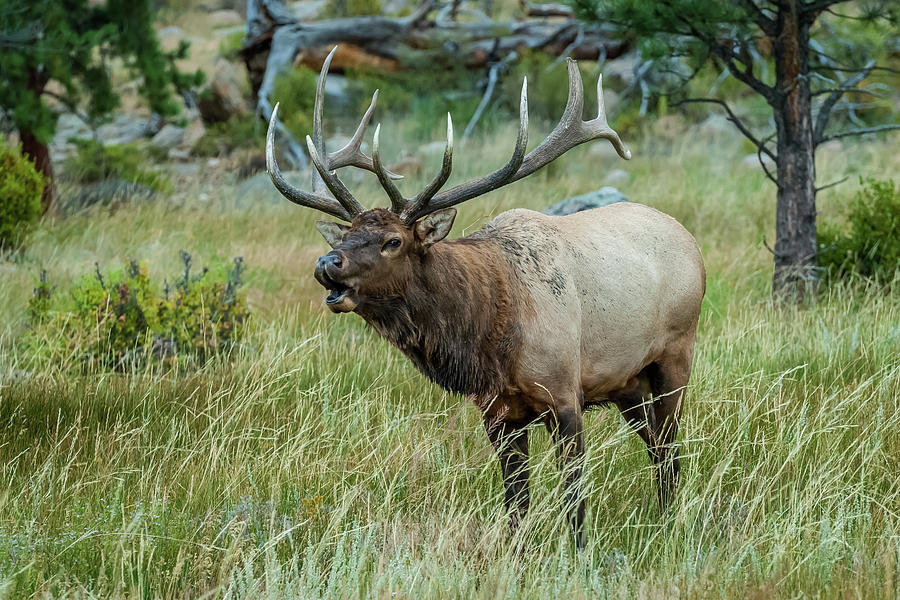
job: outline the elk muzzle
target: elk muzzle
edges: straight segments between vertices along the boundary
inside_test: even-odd
[[[330,310],[336,313],[353,311],[358,303],[357,291],[347,283],[347,258],[338,251],[331,251],[318,259],[315,271],[315,279],[330,292],[324,301]]]

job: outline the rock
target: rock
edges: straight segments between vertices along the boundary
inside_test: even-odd
[[[227,121],[232,115],[245,113],[249,110],[243,92],[246,86],[246,74],[242,73],[235,65],[221,58],[215,65],[215,71],[208,87],[201,92],[198,107],[201,117],[205,123],[214,123]]]
[[[151,144],[155,147],[162,149],[168,150],[179,145],[183,142],[185,135],[185,128],[175,126],[170,124],[165,124],[151,140]]]
[[[607,206],[615,203],[628,201],[627,197],[614,187],[607,186],[593,192],[573,197],[568,198],[544,210],[544,214],[557,216],[572,214],[586,210]]]
[[[93,206],[112,206],[135,200],[151,200],[158,194],[156,190],[147,186],[120,179],[108,179],[94,184],[84,186],[71,195],[61,196],[56,205],[63,214],[70,215]]]
[[[209,13],[208,18],[208,22],[211,27],[224,27],[240,25],[244,23],[244,20],[237,11],[229,9],[221,9]]]
[[[146,131],[146,120],[122,113],[115,116],[112,122],[101,126],[97,129],[98,139],[105,145],[117,145],[131,142],[144,138]]]
[[[631,86],[635,81],[635,75],[636,69],[641,61],[639,53],[635,52],[630,52],[613,60],[606,62],[602,67],[602,71],[604,82],[604,89],[609,84],[622,88]]]
[[[605,175],[603,182],[605,186],[619,186],[627,184],[631,181],[631,175],[622,169],[614,169]]]
[[[744,158],[742,158],[740,163],[743,167],[757,169],[763,169],[760,164],[759,157],[756,153],[746,155]],[[776,167],[774,160],[765,154],[761,154],[762,160],[769,172],[774,174],[774,171]]]
[[[313,21],[317,19],[320,12],[326,5],[326,0],[303,0],[295,2],[289,7],[295,18],[299,21]]]

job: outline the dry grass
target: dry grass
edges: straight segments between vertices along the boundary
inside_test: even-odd
[[[500,478],[475,408],[433,386],[356,317],[327,315],[311,272],[313,258],[326,248],[311,225],[318,216],[285,203],[251,205],[230,181],[188,185],[167,202],[45,223],[22,256],[0,266],[0,553],[0,596],[320,598],[571,597],[833,597],[896,598],[900,584],[900,298],[857,284],[827,292],[818,305],[799,310],[775,307],[768,298],[771,263],[760,237],[773,238],[774,191],[758,171],[740,168],[736,141],[650,138],[629,165],[579,149],[549,171],[463,207],[455,232],[471,231],[491,215],[513,206],[541,208],[553,201],[598,187],[597,174],[622,165],[636,177],[622,191],[675,216],[697,235],[707,260],[709,283],[682,433],[683,483],[672,510],[660,515],[645,450],[614,411],[596,411],[587,418],[588,549],[576,555],[560,507],[559,479],[552,447],[542,430],[532,437],[533,510],[523,531],[512,540],[506,532]],[[72,375],[67,364],[39,371],[17,345],[34,276],[43,265],[60,284],[90,268],[134,257],[149,261],[151,271],[171,272],[183,247],[201,261],[243,254],[252,269],[247,280],[255,316],[247,346],[229,361],[210,364],[200,372]],[[820,158],[819,171],[886,177],[900,168],[896,137]],[[503,161],[512,137],[509,131],[466,148],[457,178]],[[850,183],[821,194],[825,215],[854,192]],[[373,182],[365,182],[359,197],[382,199]]]

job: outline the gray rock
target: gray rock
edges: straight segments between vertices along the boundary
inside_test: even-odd
[[[112,206],[136,200],[145,201],[153,199],[157,194],[156,190],[147,186],[120,179],[108,179],[94,184],[90,184],[82,187],[73,193],[61,196],[58,201],[57,205],[64,215],[70,215],[94,206]]]
[[[248,111],[247,101],[244,97],[243,91],[245,87],[246,75],[240,71],[235,65],[226,60],[218,60],[215,66],[215,72],[208,87],[201,94],[198,103],[200,114],[205,123],[213,123],[226,121],[235,114],[243,114]]]
[[[615,203],[628,201],[627,197],[614,187],[607,186],[593,192],[569,198],[551,206],[543,211],[544,214],[558,216],[572,214],[586,210],[607,206]]]
[[[603,64],[601,69],[604,81],[604,88],[610,85],[620,88],[631,86],[635,80],[636,69],[641,63],[640,53],[633,51]]]
[[[606,186],[619,186],[627,184],[631,181],[631,175],[622,169],[614,169],[605,175],[603,182]]]
[[[156,147],[167,150],[177,146],[183,142],[185,135],[185,128],[175,126],[170,124],[165,124],[151,140],[151,144]]]
[[[98,139],[105,145],[116,145],[128,143],[141,139],[145,136],[146,128],[146,120],[122,113],[117,115],[112,122],[100,126],[97,131]]]

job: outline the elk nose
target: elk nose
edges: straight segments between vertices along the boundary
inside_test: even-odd
[[[325,271],[329,266],[333,269],[341,269],[343,266],[343,261],[341,255],[334,251],[320,257],[317,262],[316,271]]]

